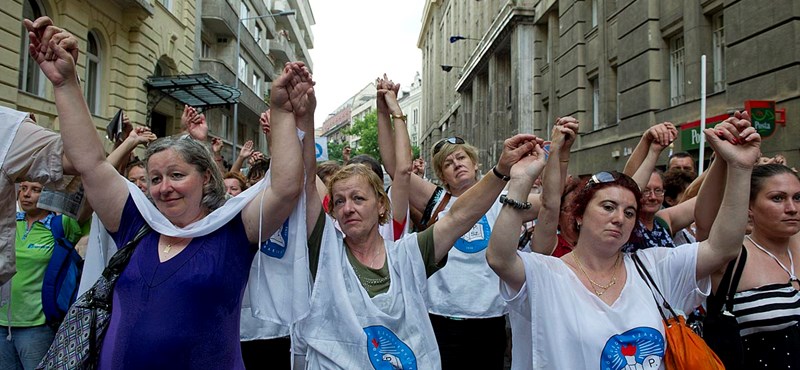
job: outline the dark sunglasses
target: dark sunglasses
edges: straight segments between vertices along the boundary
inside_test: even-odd
[[[438,142],[435,145],[433,149],[433,155],[436,155],[441,149],[445,143],[456,144],[465,144],[466,142],[461,138],[456,136],[448,138],[444,139],[443,139]]]
[[[585,187],[587,189],[595,185],[603,183],[608,183],[613,182],[617,180],[613,173],[603,171],[605,172],[600,172],[595,174],[590,178]]]

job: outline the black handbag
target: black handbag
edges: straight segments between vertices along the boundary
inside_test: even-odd
[[[36,368],[51,370],[96,369],[100,346],[111,317],[113,288],[117,280],[129,262],[135,248],[140,240],[151,230],[146,222],[131,241],[127,243],[115,253],[101,275],[93,286],[78,298],[68,311],[67,315],[57,331],[54,340],[45,356]]]
[[[747,257],[747,250],[743,246],[738,262],[734,260],[729,263],[717,290],[716,294],[709,296],[707,300],[707,306],[708,312],[703,325],[703,338],[706,342],[718,355],[728,369],[743,369],[743,347],[738,322],[732,312],[733,304],[733,297],[737,289]]]

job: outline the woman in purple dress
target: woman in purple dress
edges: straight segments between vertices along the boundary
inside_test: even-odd
[[[146,222],[155,230],[143,238],[115,287],[111,321],[101,347],[99,367],[103,369],[135,368],[140,369],[212,368],[243,369],[239,340],[239,319],[241,303],[250,268],[260,240],[267,240],[283,223],[297,203],[302,183],[303,165],[293,112],[303,109],[313,95],[313,84],[309,73],[302,63],[287,64],[281,76],[274,81],[271,94],[273,175],[271,188],[254,189],[250,201],[241,202],[238,210],[218,209],[224,202],[225,187],[209,150],[191,138],[165,138],[152,143],[147,150],[146,173],[149,184],[148,196],[155,208],[134,188],[107,162],[76,75],[75,65],[76,49],[59,47],[59,41],[72,36],[53,26],[49,18],[41,18],[33,22],[25,20],[31,39],[30,52],[53,85],[66,156],[81,175],[90,203],[119,246],[124,245]]]

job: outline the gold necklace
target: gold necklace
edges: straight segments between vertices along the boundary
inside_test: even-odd
[[[599,297],[603,295],[606,291],[616,284],[616,280],[620,258],[620,254],[618,254],[614,266],[611,268],[614,270],[611,278],[610,282],[604,285],[603,284],[599,284],[592,279],[584,269],[575,249],[572,252],[573,259],[576,261],[577,266],[589,281],[593,287],[595,294]]]
[[[172,244],[168,244],[163,250],[162,252],[166,254],[169,254],[172,246]]]

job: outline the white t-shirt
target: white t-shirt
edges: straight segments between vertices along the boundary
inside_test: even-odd
[[[506,283],[501,283],[501,294],[508,304],[513,334],[512,369],[635,369],[639,370],[660,369],[666,345],[662,320],[649,287],[638,273],[634,263],[627,253],[624,257],[627,278],[619,298],[610,307],[585,287],[570,267],[560,259],[533,253],[519,253],[525,266],[526,282],[514,297]],[[639,256],[670,304],[677,310],[689,313],[702,302],[710,291],[710,277],[697,281],[695,271],[698,244],[689,244],[676,248],[652,248],[638,251]]]

